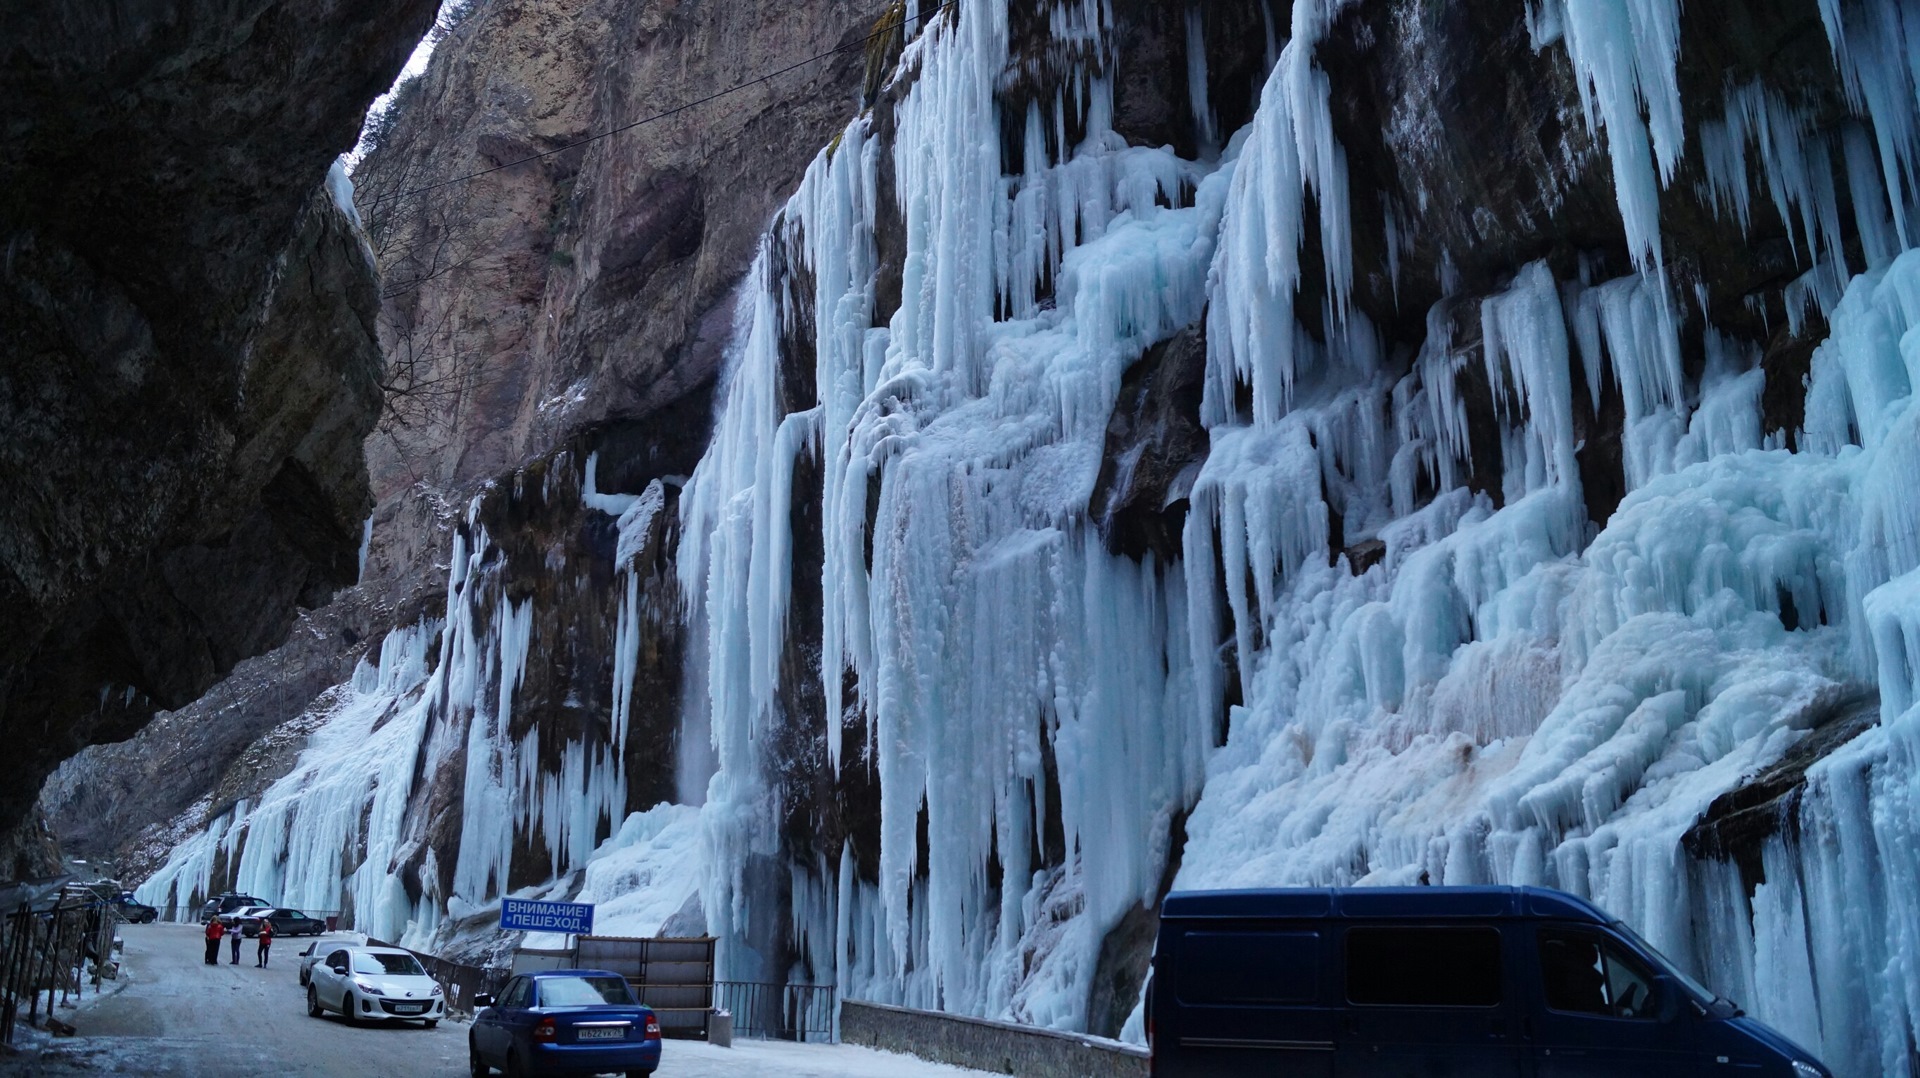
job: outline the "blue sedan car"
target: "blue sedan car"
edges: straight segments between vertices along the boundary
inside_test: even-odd
[[[659,1022],[651,1009],[637,1002],[622,975],[604,970],[548,970],[517,975],[510,980],[497,998],[482,993],[473,1000],[481,1008],[472,1024],[469,1039],[471,1074],[483,1078],[498,1066],[509,1076],[623,1073],[630,1078],[653,1074],[662,1054]]]

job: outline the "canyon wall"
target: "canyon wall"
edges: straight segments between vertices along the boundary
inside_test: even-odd
[[[330,163],[353,144],[367,105],[392,79],[433,16],[430,2],[241,3],[13,6],[0,20],[4,124],[0,134],[0,228],[6,243],[0,319],[8,328],[0,358],[0,497],[9,510],[0,531],[0,735],[16,747],[21,773],[0,795],[0,827],[22,821],[44,774],[87,744],[127,738],[158,709],[184,707],[240,661],[280,641],[299,606],[314,607],[353,578],[359,526],[371,506],[360,447],[379,410],[375,267],[340,180],[328,184]]]

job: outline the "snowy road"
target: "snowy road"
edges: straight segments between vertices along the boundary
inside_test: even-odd
[[[466,1074],[465,1023],[447,1022],[430,1031],[415,1024],[350,1027],[333,1017],[310,1019],[297,980],[297,953],[308,941],[285,939],[276,946],[273,967],[263,970],[253,966],[253,942],[244,943],[240,964],[203,965],[200,931],[195,925],[128,925],[120,930],[126,943],[124,987],[60,1014],[80,1030],[78,1038],[40,1042],[43,1048],[18,1057],[0,1056],[0,1076],[63,1076],[114,1073],[201,1078],[254,1078],[258,1076],[359,1076],[373,1073],[388,1078],[450,1078]],[[775,1074],[795,1078],[963,1078],[981,1073],[857,1047],[744,1041],[729,1049],[693,1042],[669,1041],[659,1074],[664,1078],[738,1078]],[[36,1032],[27,1030],[23,1045],[40,1039]]]

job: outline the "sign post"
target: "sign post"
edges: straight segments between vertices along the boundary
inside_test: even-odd
[[[505,930],[559,932],[571,936],[592,934],[594,908],[593,904],[502,899],[500,927]]]

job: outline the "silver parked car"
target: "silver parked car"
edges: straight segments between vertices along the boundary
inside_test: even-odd
[[[323,950],[324,958],[312,964],[308,972],[307,994],[309,1015],[320,1018],[328,1010],[340,1013],[350,1023],[371,1020],[419,1020],[431,1029],[445,1013],[443,991],[410,951],[388,947],[338,946]]]

